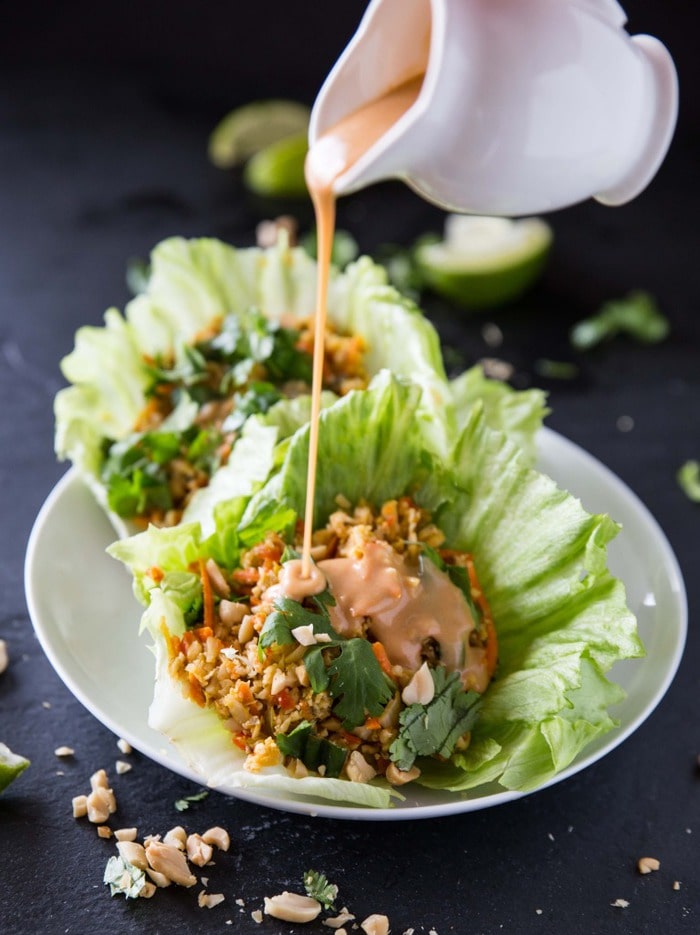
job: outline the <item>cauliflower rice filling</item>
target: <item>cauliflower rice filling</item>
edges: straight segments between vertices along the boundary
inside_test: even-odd
[[[247,416],[264,411],[281,399],[290,399],[310,392],[314,331],[312,318],[295,319],[286,326],[268,322],[258,313],[251,313],[254,324],[250,332],[258,337],[249,341],[239,328],[226,344],[226,320],[218,320],[195,337],[183,360],[145,360],[154,375],[147,402],[133,426],[133,435],[127,443],[112,443],[104,450],[107,458],[103,471],[105,483],[116,484],[117,495],[110,493],[110,508],[121,516],[132,519],[139,525],[175,526],[181,521],[183,512],[197,491],[207,486],[214,471],[226,464]],[[364,364],[365,342],[361,336],[340,334],[331,326],[325,327],[323,387],[339,396],[367,387],[368,377]],[[167,423],[184,391],[198,402],[199,409],[189,429],[175,437]],[[135,470],[150,476],[142,485],[142,500],[124,495],[118,480],[131,479]],[[267,333],[260,336],[261,322]]]
[[[269,616],[275,611],[281,573],[288,554],[286,542],[277,533],[268,533],[264,540],[244,553],[239,567],[227,573],[211,560],[200,564],[205,606],[201,619],[180,637],[170,637],[169,673],[197,705],[213,707],[231,734],[232,742],[247,755],[244,767],[253,772],[282,763],[297,778],[310,773],[302,758],[283,753],[278,738],[310,723],[314,737],[340,748],[343,759],[340,777],[365,783],[379,774],[396,786],[418,777],[419,767],[401,771],[392,761],[390,749],[398,736],[401,712],[407,708],[407,687],[412,684],[410,697],[415,700],[421,674],[416,668],[392,660],[374,632],[372,614],[357,618],[353,635],[368,640],[391,689],[379,715],[367,715],[364,722],[348,730],[334,709],[336,699],[326,690],[314,692],[304,660],[310,646],[331,638],[320,632],[314,635],[313,627],[299,628],[294,643],[261,646],[261,633]],[[467,572],[473,608],[478,608],[467,643],[487,675],[478,677],[483,691],[495,668],[495,636],[490,612],[468,553],[443,548],[445,537],[426,512],[407,497],[385,502],[377,512],[364,503],[354,508],[340,496],[337,500],[339,509],[331,515],[326,526],[313,534],[313,558],[318,565],[333,559],[359,560],[378,544],[400,562],[417,562],[428,547],[437,552],[446,565],[457,566]],[[441,665],[441,641],[429,636],[420,643],[419,664],[425,672]],[[461,677],[464,690],[478,687],[469,672]],[[464,750],[469,744],[469,731],[456,741],[455,749]],[[338,650],[320,647],[327,663]],[[301,531],[298,527],[294,545],[300,547]],[[326,768],[320,764],[314,772],[324,776]],[[311,610],[315,605],[306,598],[303,604]]]

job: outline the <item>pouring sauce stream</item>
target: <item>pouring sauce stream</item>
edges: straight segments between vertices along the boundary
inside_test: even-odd
[[[308,578],[311,572],[311,555],[318,446],[320,405],[324,359],[324,340],[327,312],[328,285],[335,224],[335,195],[333,189],[335,181],[356,163],[414,104],[420,91],[424,76],[419,75],[390,90],[350,114],[321,136],[310,149],[305,164],[305,178],[314,206],[317,230],[317,290],[314,329],[315,334],[313,364],[312,400],[301,574],[302,578]]]

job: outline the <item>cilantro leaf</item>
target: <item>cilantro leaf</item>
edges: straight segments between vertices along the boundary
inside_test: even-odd
[[[327,668],[330,677],[328,689],[332,697],[339,699],[333,710],[342,719],[344,728],[351,729],[364,723],[368,715],[377,716],[381,714],[385,706],[394,694],[395,686],[382,670],[369,642],[365,639],[359,637],[337,643],[341,654],[331,661]]]
[[[336,702],[334,712],[342,719],[344,728],[351,729],[363,723],[368,715],[379,716],[394,693],[395,685],[382,670],[369,642],[363,638],[346,639],[337,633],[332,626],[327,608],[330,596],[317,603],[319,611],[315,612],[305,608],[299,603],[287,597],[278,598],[274,604],[275,609],[266,619],[259,637],[259,654],[273,644],[288,645],[296,642],[291,631],[297,627],[311,625],[315,633],[327,634],[329,640],[309,647],[304,656],[304,662],[312,689],[317,693],[327,689]],[[336,650],[337,654],[327,665],[323,653],[327,649]]]
[[[667,337],[670,329],[668,320],[659,309],[654,298],[647,292],[637,291],[629,294],[624,298],[606,302],[596,314],[577,323],[570,333],[571,344],[579,350],[585,351],[621,333],[626,334],[640,342],[649,344],[661,342]]]
[[[284,596],[275,600],[274,605],[275,609],[266,619],[260,634],[259,645],[262,650],[276,643],[281,646],[297,642],[291,631],[300,626],[312,626],[315,633],[326,633],[332,640],[322,645],[326,647],[332,645],[334,641],[338,639],[338,635],[331,625],[328,616],[306,609],[302,604],[288,597]]]
[[[187,811],[190,807],[191,803],[195,803],[204,800],[209,794],[209,790],[204,789],[199,792],[182,798],[175,801],[174,806],[178,812]]]
[[[266,412],[277,402],[283,398],[281,393],[272,383],[261,381],[255,381],[250,384],[245,392],[234,396],[234,409],[224,422],[222,428],[223,432],[237,431],[243,426],[248,418],[253,415]]]
[[[322,653],[324,648],[328,648],[329,644],[325,643],[310,647],[305,654],[303,659],[312,690],[317,694],[327,689],[329,684],[330,678]]]
[[[324,874],[313,870],[308,870],[304,875],[303,882],[307,895],[321,903],[324,909],[328,910],[333,908],[335,900],[338,894],[338,886],[330,883]]]
[[[436,693],[428,705],[414,703],[404,710],[399,717],[399,735],[390,748],[391,760],[403,771],[411,768],[417,756],[428,756],[435,755],[445,758],[451,756],[457,740],[472,728],[477,717],[481,696],[473,691],[465,692],[462,687],[461,680],[457,672],[448,673],[443,666],[431,670]]]
[[[323,738],[317,737],[313,732],[311,723],[307,721],[302,721],[288,734],[277,734],[275,740],[279,749],[284,755],[294,757],[301,760],[308,769],[318,772],[319,767],[323,767],[323,775],[334,778],[339,776],[344,765],[347,754],[347,750]]]

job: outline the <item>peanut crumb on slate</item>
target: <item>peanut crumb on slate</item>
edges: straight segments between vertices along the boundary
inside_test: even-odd
[[[639,873],[645,875],[655,871],[658,871],[660,867],[660,862],[658,859],[651,857],[641,857],[637,863],[637,868]]]

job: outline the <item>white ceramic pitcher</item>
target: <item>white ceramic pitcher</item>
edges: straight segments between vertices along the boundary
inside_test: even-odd
[[[653,178],[669,147],[677,116],[677,77],[670,54],[657,39],[643,35],[631,37],[624,30],[626,15],[615,0],[372,0],[356,33],[324,83],[312,110],[310,144],[348,114],[406,80],[425,74],[417,102],[334,185],[338,196],[390,177],[400,177],[425,198],[451,211],[510,216],[548,211],[592,197],[611,206],[633,199]]]

